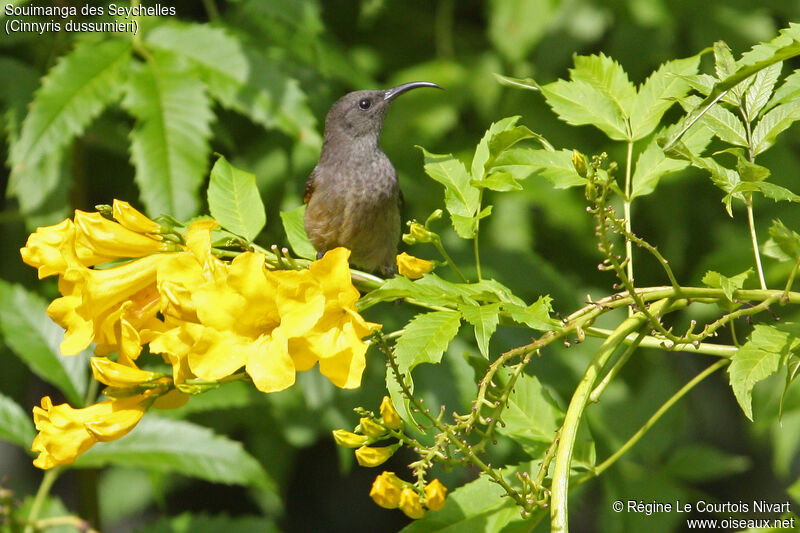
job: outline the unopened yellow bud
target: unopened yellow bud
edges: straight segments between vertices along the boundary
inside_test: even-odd
[[[426,506],[431,510],[440,510],[445,504],[446,495],[448,489],[437,479],[435,479],[425,486]]]
[[[362,417],[360,420],[360,424],[361,432],[365,435],[371,437],[380,437],[386,434],[387,430],[382,426],[370,418],[368,417]]]
[[[588,171],[586,163],[585,158],[582,153],[577,150],[573,150],[572,157],[572,162],[575,169],[578,174],[582,177],[586,178],[588,174]]]
[[[354,451],[358,464],[365,467],[373,467],[381,465],[393,455],[399,446],[399,444],[382,447],[376,447],[362,446]]]
[[[368,441],[368,437],[364,435],[359,435],[342,429],[332,430],[332,432],[334,439],[337,445],[349,448],[357,448],[364,445]]]
[[[399,504],[403,483],[393,472],[383,472],[374,481],[370,491],[370,497],[380,506],[384,508],[391,509],[397,508]]]
[[[432,241],[435,234],[426,229],[423,225],[416,222],[412,222],[409,224],[410,228],[409,234],[418,242],[424,243],[428,243]]]
[[[396,430],[402,429],[403,421],[394,407],[389,396],[384,396],[380,406],[380,411],[381,417],[386,427]]]
[[[400,495],[399,507],[409,518],[416,519],[422,518],[425,514],[425,511],[421,503],[419,494],[412,487],[405,487],[402,491]]]
[[[94,379],[108,386],[124,388],[151,382],[165,375],[159,372],[141,370],[134,366],[124,365],[113,361],[105,357],[91,357],[90,364]]]

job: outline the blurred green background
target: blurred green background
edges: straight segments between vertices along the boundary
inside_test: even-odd
[[[602,52],[618,60],[637,85],[664,60],[686,57],[724,39],[737,56],[800,17],[800,2],[721,0],[240,0],[175,3],[175,17],[142,19],[139,39],[148,40],[163,25],[209,24],[238,44],[250,63],[248,84],[263,100],[251,107],[231,105],[211,89],[210,115],[197,129],[202,167],[196,179],[206,176],[214,151],[254,174],[267,208],[267,230],[257,240],[261,245],[286,244],[278,213],[301,205],[302,189],[318,155],[326,110],[340,95],[355,89],[387,88],[404,82],[428,79],[446,88],[446,91],[414,91],[396,101],[386,119],[382,145],[398,170],[406,201],[405,218],[423,220],[442,203],[442,189],[423,174],[421,152],[414,145],[467,158],[491,122],[512,115],[556,146],[591,154],[607,151],[613,160],[624,163],[624,145],[608,143],[600,131],[559,122],[537,93],[501,87],[492,73],[531,77],[543,84],[566,76],[574,55]],[[384,360],[370,350],[364,387],[356,391],[335,390],[313,371],[299,377],[299,388],[267,396],[233,386],[194,400],[176,414],[241,441],[277,481],[278,489],[269,493],[246,487],[223,486],[172,475],[118,468],[69,474],[59,480],[53,491],[72,512],[100,516],[104,531],[155,530],[154,521],[185,512],[264,516],[286,531],[398,531],[406,520],[397,512],[377,508],[367,496],[376,472],[353,466],[351,455],[335,448],[329,431],[337,427],[353,428],[353,406],[376,409],[382,395]],[[795,386],[777,423],[778,375],[755,389],[755,424],[743,417],[727,385],[727,375],[715,375],[674,408],[629,455],[603,477],[578,489],[570,509],[574,531],[681,531],[680,517],[671,513],[653,518],[609,511],[613,500],[788,500],[786,491],[800,475],[800,394]],[[11,163],[0,169],[0,277],[51,298],[57,293],[53,280],[37,281],[35,270],[22,264],[18,250],[36,226],[56,223],[76,210],[124,199],[156,216],[134,179],[137,160],[129,151],[136,121],[118,98],[95,117],[88,111],[84,124],[52,142],[42,169],[11,176]],[[489,195],[494,214],[480,228],[485,277],[495,277],[531,303],[538,295],[554,296],[554,309],[568,315],[588,298],[611,293],[612,276],[596,269],[599,258],[581,190],[556,190],[545,179],[526,180],[524,191]],[[720,203],[721,193],[698,171],[689,170],[664,178],[655,193],[636,202],[633,213],[634,231],[656,245],[669,260],[679,281],[696,286],[708,268],[730,276],[751,267],[751,253],[744,210],[734,210],[733,220]],[[605,457],[633,433],[663,401],[708,363],[700,355],[640,351],[588,417],[600,457]],[[130,34],[14,33],[0,36],[0,157],[9,162],[9,140],[17,135],[41,79],[80,41],[131,38]],[[447,403],[448,411],[465,410],[474,378],[464,354],[477,354],[466,327],[439,365],[414,373],[417,389],[430,403]],[[549,350],[530,369],[565,404],[596,343]],[[29,411],[44,394],[59,394],[32,374],[8,346],[0,345],[0,391]],[[42,474],[31,465],[25,450],[0,442],[0,484],[20,496],[34,494]],[[794,127],[759,162],[772,170],[775,182],[800,193],[800,133]],[[756,223],[763,243],[770,219],[780,216],[789,227],[800,227],[797,207],[764,200],[756,204]],[[387,332],[400,327],[415,313],[407,305],[371,308],[368,320],[384,323]],[[493,354],[529,341],[532,332],[500,328],[490,347]],[[471,263],[471,243],[457,239],[442,221],[446,245],[460,264]],[[666,283],[657,265],[642,260],[636,267],[640,286]],[[765,266],[768,284],[783,283],[789,267],[767,260]],[[436,473],[452,488],[470,479],[470,472]],[[412,456],[395,456],[389,469],[408,477],[405,467]],[[513,462],[519,451],[501,445],[494,452],[501,461]],[[180,213],[184,218],[204,212],[204,185],[191,192],[198,201],[197,212]],[[435,258],[433,248],[405,248],[416,256]],[[108,5],[107,3],[56,2],[61,6]],[[713,307],[693,315],[696,318],[712,318]],[[668,124],[679,117],[677,108],[666,115]],[[800,506],[800,486],[789,488]],[[784,321],[793,318],[783,308],[776,311]],[[47,2],[14,2],[16,5],[53,5]]]

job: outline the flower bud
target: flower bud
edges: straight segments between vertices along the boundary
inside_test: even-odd
[[[403,483],[394,473],[386,471],[376,477],[370,491],[370,496],[376,504],[387,509],[393,509],[398,507],[400,499]]]
[[[428,243],[432,241],[435,234],[426,229],[425,227],[417,222],[412,222],[408,225],[410,226],[409,234],[418,242],[424,243]]]
[[[332,432],[334,439],[337,445],[349,448],[357,448],[364,445],[368,441],[368,437],[364,435],[359,435],[342,429],[332,430]]]
[[[386,434],[387,430],[382,426],[370,418],[368,417],[362,417],[360,420],[360,424],[361,432],[365,435],[371,437],[380,437]]]
[[[396,256],[396,261],[398,268],[398,273],[410,279],[416,279],[420,278],[425,274],[433,270],[434,266],[433,262],[415,257],[404,252]]]
[[[400,495],[399,507],[409,518],[416,519],[422,518],[425,514],[425,511],[421,503],[419,494],[412,487],[405,487],[402,491]]]
[[[362,446],[355,451],[356,459],[360,466],[367,467],[373,467],[381,465],[393,455],[399,446],[399,444],[382,447],[376,447]]]
[[[576,171],[581,177],[586,178],[588,174],[588,171],[584,155],[577,150],[573,150],[572,157],[572,162],[574,167]]]
[[[431,510],[440,510],[445,504],[446,495],[448,489],[437,479],[435,479],[425,486],[426,506]]]
[[[380,406],[380,411],[381,417],[386,427],[396,430],[402,429],[403,421],[394,407],[389,396],[384,396]]]

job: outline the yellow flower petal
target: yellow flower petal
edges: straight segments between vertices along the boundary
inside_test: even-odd
[[[163,376],[161,372],[146,371],[133,366],[124,365],[113,361],[105,357],[91,357],[90,363],[94,379],[108,386],[126,388],[153,381]]]
[[[433,270],[434,264],[430,261],[414,257],[404,252],[396,256],[396,260],[399,274],[410,279],[416,279],[420,278],[425,274]]]
[[[393,472],[383,472],[374,481],[370,491],[370,497],[380,506],[384,508],[391,509],[397,508],[400,502],[401,491],[403,487],[403,483]]]
[[[399,507],[409,518],[416,519],[422,518],[425,514],[425,511],[421,504],[419,495],[412,487],[404,487],[400,494]]]
[[[34,461],[34,465],[43,469],[51,468],[55,466],[71,464],[79,455],[87,450],[97,441],[106,441],[118,439],[129,432],[139,421],[144,412],[152,402],[151,395],[142,394],[114,401],[106,401],[81,409],[75,409],[66,404],[54,406],[48,396],[42,398],[41,407],[34,407],[33,412],[34,422],[38,433],[32,444],[32,450],[40,453]]]
[[[435,479],[425,486],[426,506],[431,510],[438,510],[445,506],[446,495],[448,490],[438,479]]]
[[[76,248],[84,247],[99,256],[107,256],[116,258],[133,257],[140,257],[165,250],[169,247],[167,241],[162,241],[160,237],[147,235],[133,231],[116,222],[107,219],[97,212],[91,213],[75,210],[74,223],[77,229]]]
[[[361,417],[359,423],[362,433],[367,436],[372,437],[380,437],[387,434],[387,430],[382,426],[372,419],[368,417]]]
[[[381,417],[385,425],[389,428],[397,430],[401,429],[403,425],[403,421],[394,407],[392,402],[389,396],[384,396],[380,406],[380,411]]]
[[[259,390],[263,392],[274,392],[286,389],[295,383],[296,371],[293,361],[289,354],[287,340],[281,334],[276,332],[273,336],[260,338],[255,350],[248,355],[246,370]]]
[[[148,233],[158,233],[161,229],[159,224],[151,220],[143,214],[134,208],[127,202],[115,199],[113,201],[113,217],[124,227],[132,231],[143,234]]]
[[[364,467],[375,467],[381,465],[393,455],[399,446],[399,444],[381,447],[362,446],[355,450],[355,454],[358,464]]]
[[[368,437],[364,435],[360,435],[344,430],[339,429],[331,431],[337,445],[349,448],[357,448],[363,446],[368,441]]]

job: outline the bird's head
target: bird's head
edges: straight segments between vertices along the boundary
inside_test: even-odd
[[[333,104],[326,118],[325,131],[326,137],[333,135],[352,139],[373,138],[377,141],[381,131],[385,115],[391,102],[398,96],[412,89],[424,87],[442,88],[433,82],[420,81],[403,84],[393,88],[384,90],[364,90],[351,92],[345,95]]]

